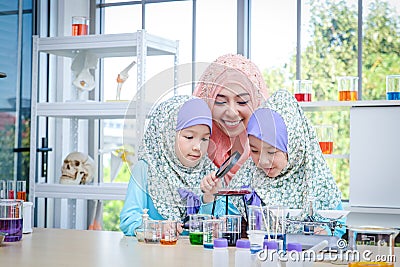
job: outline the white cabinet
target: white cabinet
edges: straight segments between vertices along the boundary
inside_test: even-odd
[[[122,124],[128,120],[132,123],[128,143],[137,149],[137,143],[143,133],[146,115],[153,103],[146,102],[146,58],[150,56],[167,56],[171,68],[177,68],[178,60],[178,41],[170,40],[149,34],[144,29],[134,33],[122,34],[52,37],[41,38],[33,36],[32,72],[30,176],[29,180],[29,200],[34,202],[39,199],[63,199],[80,200],[93,199],[124,200],[127,185],[123,183],[108,183],[103,180],[102,156],[101,151],[105,144],[104,135],[106,130],[104,124],[106,120],[119,122],[119,132]],[[132,101],[104,101],[104,90],[115,90],[116,86],[112,89],[103,87],[102,81],[107,74],[101,75],[105,58],[129,58],[136,61],[137,75],[131,69],[130,76],[136,76],[137,82],[136,95]],[[95,160],[97,167],[94,185],[63,185],[59,184],[62,163],[66,155],[73,151],[80,151],[88,154]],[[84,93],[78,93],[77,89],[72,85],[73,74],[71,70],[71,61],[78,53],[90,52],[99,58],[97,66],[91,74],[95,77],[96,85],[94,90]],[[37,150],[43,148],[42,138],[52,150],[47,152],[47,159]],[[176,74],[171,78],[176,86]],[[121,71],[124,66],[118,66]]]

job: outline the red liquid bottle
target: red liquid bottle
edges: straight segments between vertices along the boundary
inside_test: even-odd
[[[14,199],[15,193],[14,195],[14,190],[8,190],[8,199]]]
[[[309,102],[313,101],[311,99],[311,93],[297,93],[295,94],[295,98],[296,98],[298,102]]]

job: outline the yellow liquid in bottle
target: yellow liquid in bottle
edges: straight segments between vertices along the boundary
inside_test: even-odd
[[[388,262],[352,262],[347,265],[350,267],[394,267],[394,263]]]

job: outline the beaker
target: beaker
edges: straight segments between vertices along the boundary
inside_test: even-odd
[[[211,215],[205,214],[190,214],[189,217],[189,239],[191,244],[194,245],[203,245],[203,221],[211,219]]]
[[[333,125],[316,125],[318,126],[314,126],[321,150],[323,154],[332,154],[333,150]]]
[[[88,33],[88,25],[89,21],[86,17],[82,16],[73,16],[72,19],[72,36],[87,35]]]
[[[294,83],[294,95],[298,102],[311,102],[312,98],[312,81],[310,80],[295,80]]]
[[[236,241],[241,238],[241,219],[242,219],[241,215],[225,215],[220,218],[223,222],[222,223],[222,227],[220,235],[221,235],[221,238],[224,238],[228,240],[228,246],[236,246]]]
[[[204,220],[203,223],[203,247],[208,249],[212,249],[213,245],[214,239],[221,238],[221,234],[220,236],[223,221],[219,219],[210,219],[208,220]]]
[[[358,77],[352,76],[339,76],[341,77],[337,77],[338,83],[338,97],[339,101],[357,101],[358,99]]]
[[[22,236],[23,224],[23,200],[4,199],[0,199],[0,232],[4,232],[8,234],[5,238],[4,242],[12,242],[21,240]]]
[[[249,205],[248,207],[247,205],[248,217],[248,229],[249,231],[258,230],[266,230],[266,228],[265,228],[261,212],[261,208],[258,206],[253,205]]]
[[[390,75],[386,76],[386,92],[387,100],[400,100],[400,75]]]
[[[178,223],[177,221],[165,220],[163,221],[161,221],[161,238],[160,243],[163,245],[174,245],[177,243],[178,237],[178,231],[177,229]]]
[[[156,220],[146,220],[144,223],[144,239],[145,243],[159,243],[161,239],[161,225],[160,221]]]
[[[358,227],[349,227],[349,248],[354,258],[349,259],[349,267],[358,267],[381,266],[394,266],[395,259],[394,250],[394,244],[395,238],[398,233],[397,229],[373,226],[362,226]]]

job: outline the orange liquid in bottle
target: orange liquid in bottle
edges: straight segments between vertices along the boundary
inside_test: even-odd
[[[339,101],[357,101],[357,95],[358,97],[357,91],[339,91]]]
[[[88,25],[84,24],[72,24],[72,36],[87,35],[88,33]]]
[[[333,142],[319,142],[320,147],[323,154],[332,154],[333,148]]]
[[[162,245],[175,245],[177,243],[177,239],[173,240],[169,240],[161,239],[160,242]]]

